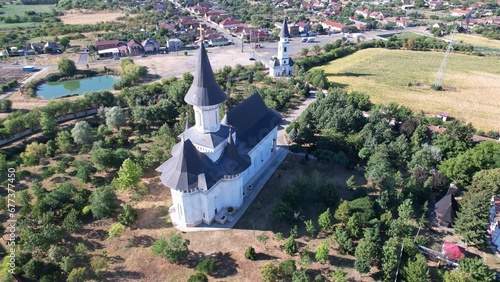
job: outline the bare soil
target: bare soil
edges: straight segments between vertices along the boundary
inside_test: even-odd
[[[20,81],[29,76],[29,74],[23,73],[22,69],[12,68],[0,68],[0,84],[5,84],[13,79]]]

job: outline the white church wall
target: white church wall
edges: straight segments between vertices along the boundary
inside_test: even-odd
[[[172,196],[173,204],[177,212],[177,215],[180,220],[180,222],[184,222],[187,226],[195,226],[201,223],[202,213],[201,201],[199,193],[183,193],[172,189],[171,192]]]

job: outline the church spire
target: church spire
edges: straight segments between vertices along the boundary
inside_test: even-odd
[[[282,27],[282,28],[279,34],[279,37],[282,38],[290,38],[291,36],[290,37],[288,26],[286,16],[283,22]]]
[[[217,105],[226,100],[227,96],[217,83],[214,76],[204,45],[205,44],[200,44],[200,49],[197,66],[193,82],[184,99],[186,103],[195,106],[208,106]]]

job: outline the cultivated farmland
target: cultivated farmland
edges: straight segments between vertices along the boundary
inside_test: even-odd
[[[338,86],[345,87],[350,91],[354,90],[369,94],[373,103],[385,103],[394,102],[408,106],[415,111],[423,110],[426,114],[433,115],[437,112],[447,112],[451,116],[460,120],[473,123],[476,128],[484,130],[499,130],[498,117],[500,113],[500,102],[498,98],[500,86],[500,57],[482,57],[459,54],[450,54],[447,68],[442,84],[448,91],[436,92],[430,88],[436,78],[444,53],[438,52],[422,52],[380,49],[367,49],[320,67],[325,70],[330,81]]]

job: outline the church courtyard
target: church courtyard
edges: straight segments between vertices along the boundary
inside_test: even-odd
[[[110,281],[168,281],[186,281],[191,275],[196,273],[195,265],[205,257],[213,257],[217,264],[217,271],[213,276],[216,280],[233,281],[260,281],[261,277],[259,269],[265,264],[274,260],[280,261],[292,258],[283,251],[284,242],[276,239],[277,232],[288,238],[290,229],[294,224],[278,221],[273,214],[274,205],[282,198],[285,188],[298,177],[312,184],[314,175],[319,176],[324,183],[333,183],[337,188],[340,198],[353,199],[353,192],[348,190],[345,184],[347,179],[354,173],[359,186],[366,183],[361,173],[312,160],[304,162],[302,157],[289,153],[283,162],[277,169],[233,229],[205,232],[191,232],[182,234],[183,238],[190,240],[190,254],[187,261],[179,264],[171,264],[165,259],[155,257],[151,252],[151,246],[157,238],[169,236],[178,232],[172,225],[167,211],[172,203],[170,191],[161,184],[157,174],[153,170],[146,172],[144,179],[150,191],[137,206],[139,214],[138,220],[119,237],[111,240],[103,240],[111,224],[111,220],[100,220],[93,226],[84,226],[84,239],[92,245],[98,244],[105,248],[109,257],[116,258],[110,266],[110,274],[122,276],[109,276]],[[330,263],[335,269],[340,268],[347,272],[349,277],[354,277],[358,280],[375,281],[369,277],[361,277],[353,268],[354,256],[340,255],[334,247],[330,254]],[[297,222],[300,246],[308,245],[313,252],[323,239],[324,235],[314,239],[308,238],[302,221]],[[328,265],[315,262],[309,267],[317,274],[324,273],[332,268]],[[318,216],[313,204],[303,211],[304,220],[311,219],[316,220]],[[244,253],[247,246],[253,246],[258,254],[255,261],[245,260]],[[269,238],[266,244],[259,242],[258,236],[265,233]],[[127,198],[121,195],[120,200],[126,202]],[[149,267],[144,267],[145,261]]]

